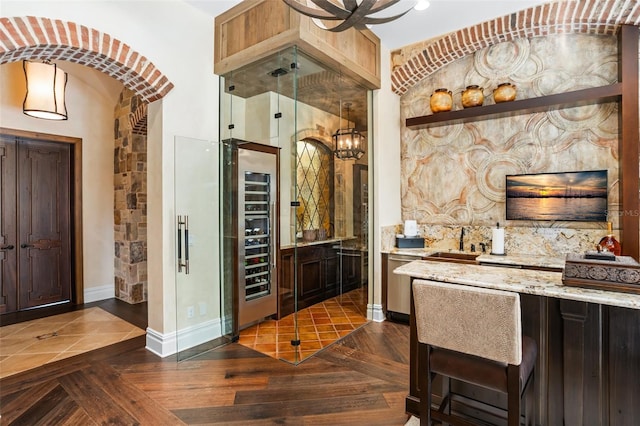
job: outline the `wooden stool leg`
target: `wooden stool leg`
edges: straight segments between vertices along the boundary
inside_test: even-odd
[[[519,379],[519,366],[509,364],[507,368],[507,386],[508,396],[507,394],[508,402],[508,426],[520,426],[520,405],[521,399]]]
[[[418,343],[418,364],[425,370],[420,372],[418,381],[420,402],[419,404],[420,422],[420,426],[431,426],[431,401],[432,387],[430,365],[429,355],[430,351],[429,345]]]
[[[450,377],[442,376],[442,398],[443,398],[440,409],[443,413],[447,415],[451,415],[451,406],[452,402],[450,392],[451,385],[451,381]],[[449,423],[443,422],[441,426],[449,426]]]

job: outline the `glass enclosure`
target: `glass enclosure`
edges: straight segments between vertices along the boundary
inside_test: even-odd
[[[222,248],[222,308],[225,324],[242,344],[252,345],[252,340],[263,342],[254,348],[281,359],[297,363],[366,322],[367,303],[369,227],[368,190],[368,144],[371,92],[293,47],[220,77],[220,132]],[[353,129],[365,136],[365,155],[358,159],[337,158],[332,136],[340,129]],[[273,331],[273,342],[265,337],[268,329]],[[268,186],[275,188],[275,192],[269,193],[260,189]],[[274,301],[255,301],[273,295]],[[277,171],[267,170],[274,163]]]

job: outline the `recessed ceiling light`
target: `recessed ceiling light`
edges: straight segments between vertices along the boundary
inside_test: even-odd
[[[414,7],[415,10],[420,11],[427,9],[430,5],[429,1],[427,0],[419,0]]]

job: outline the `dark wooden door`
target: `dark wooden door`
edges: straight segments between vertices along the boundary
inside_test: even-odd
[[[62,144],[18,138],[2,138],[2,146],[7,156],[3,158],[7,165],[2,171],[2,187],[14,192],[14,197],[2,197],[2,222],[10,232],[3,233],[4,244],[14,246],[13,250],[4,250],[6,265],[3,265],[2,284],[2,312],[11,312],[70,300],[72,284],[71,267],[71,235],[70,190],[71,150],[68,144]]]
[[[16,182],[16,144],[4,136],[0,136],[0,177],[1,181],[0,188],[0,313],[17,311],[17,256],[18,250],[17,235]]]

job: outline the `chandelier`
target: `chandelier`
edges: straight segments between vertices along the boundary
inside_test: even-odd
[[[23,67],[25,75],[27,89],[23,105],[23,113],[30,116],[43,119],[58,120],[67,120],[67,112],[65,102],[65,89],[67,81],[67,74],[54,64],[47,60],[40,62],[23,60]]]
[[[401,0],[306,0],[307,5],[310,2],[318,7],[311,7],[306,5],[304,0],[282,0],[288,5],[299,13],[313,18],[314,23],[324,29],[334,32],[338,32],[346,30],[351,27],[361,30],[366,29],[367,25],[387,23],[401,17],[411,10],[411,8],[399,14],[387,17],[374,17],[370,16],[398,3]],[[321,21],[342,21],[336,26],[329,28]]]
[[[364,136],[355,129],[355,126],[342,129],[338,129],[334,135],[332,136],[334,144],[334,152],[337,158],[342,159],[360,159],[364,154],[364,150],[363,148],[365,140]],[[349,114],[351,103],[344,103],[347,110],[347,126],[349,126]]]

